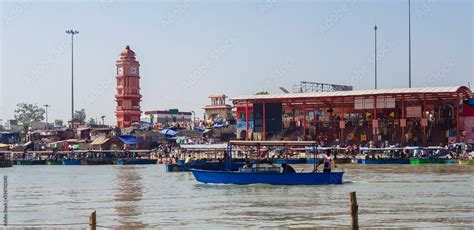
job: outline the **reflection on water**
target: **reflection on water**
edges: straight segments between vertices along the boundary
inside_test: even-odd
[[[4,213],[3,220],[4,226],[7,226],[8,224],[8,177],[6,174],[3,179],[3,215]]]
[[[324,186],[218,185],[208,185],[197,183],[191,173],[167,173],[162,165],[135,166],[21,166],[5,169],[4,185],[4,224],[31,223],[85,223],[91,211],[97,210],[97,220],[100,225],[118,228],[196,228],[203,229],[244,228],[305,228],[324,227],[347,228],[350,221],[348,192],[356,191],[359,205],[359,223],[362,228],[471,228],[474,224],[474,166],[450,165],[369,165],[340,164],[339,168],[345,171],[344,184]],[[297,170],[311,170],[312,165],[294,165]]]
[[[116,192],[114,196],[115,204],[115,209],[117,213],[119,222],[122,226],[127,227],[133,227],[142,228],[146,226],[140,221],[137,221],[138,217],[142,214],[139,204],[143,197],[143,192],[142,177],[136,166],[131,166],[129,167],[118,167],[116,177],[117,185]]]

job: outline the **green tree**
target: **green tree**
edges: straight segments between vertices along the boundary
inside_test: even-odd
[[[96,122],[94,118],[89,118],[88,125],[93,126],[97,125],[96,124]]]
[[[82,125],[83,124],[84,124],[86,120],[86,114],[85,109],[80,109],[82,110],[76,110],[74,114],[74,118],[78,119]]]
[[[14,113],[15,119],[16,119],[21,123],[22,123],[24,127],[28,128],[31,124],[32,122],[37,121],[41,121],[45,119],[44,117],[45,111],[44,109],[35,104],[31,104],[23,103],[24,102],[17,104],[17,108],[14,111],[15,115]]]

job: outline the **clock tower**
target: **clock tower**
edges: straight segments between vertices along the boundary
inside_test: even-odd
[[[134,50],[133,52],[127,44],[126,49],[121,52],[120,57],[116,62],[116,78],[117,84],[115,97],[117,104],[115,113],[116,115],[116,124],[118,128],[123,128],[131,126],[135,122],[140,122],[141,109],[140,106],[141,97],[140,90],[139,62],[136,60]]]

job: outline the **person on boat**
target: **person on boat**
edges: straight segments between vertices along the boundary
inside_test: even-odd
[[[185,160],[185,165],[189,165],[192,164],[192,158],[190,154],[189,154],[187,158]]]
[[[324,166],[323,172],[325,173],[327,172],[331,172],[332,166],[335,165],[333,158],[331,156],[331,151],[329,150],[327,150],[326,155],[323,156],[323,160],[322,158],[318,163],[316,167],[319,167],[319,165],[323,164]]]
[[[296,173],[295,169],[291,166],[285,163],[284,163],[282,164],[281,165],[282,169],[283,169],[282,173]]]
[[[253,164],[248,160],[246,160],[244,165],[243,168],[252,168],[253,166]]]

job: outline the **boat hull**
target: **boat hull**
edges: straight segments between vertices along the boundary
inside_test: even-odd
[[[45,165],[46,163],[46,161],[44,160],[15,160],[14,163],[16,165]]]
[[[63,160],[62,163],[64,165],[81,165],[81,161],[79,160]]]
[[[0,161],[0,168],[4,168],[11,167],[13,166],[13,162],[9,160],[5,161]]]
[[[81,161],[81,165],[108,165],[113,164],[113,161],[110,159],[84,159],[82,160]]]
[[[448,164],[456,162],[456,160],[446,159],[433,159],[415,158],[411,158],[410,160],[410,164],[416,164],[414,165],[425,164]]]
[[[117,165],[136,165],[153,164],[157,164],[157,159],[121,159],[114,161],[114,164]]]
[[[192,169],[191,171],[198,182],[217,184],[237,184],[241,185],[254,184],[288,185],[315,185],[338,184],[342,184],[343,180],[343,172],[321,173],[273,173],[268,172],[262,173],[217,171],[212,171]]]
[[[460,159],[459,164],[464,165],[474,165],[474,160],[461,160]]]
[[[359,164],[409,164],[411,163],[410,159],[358,159],[357,162]]]
[[[46,165],[63,165],[63,164],[62,160],[47,160],[46,163]]]

